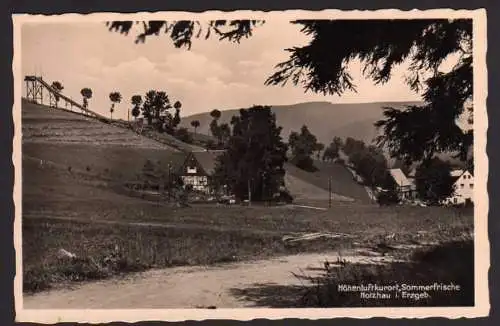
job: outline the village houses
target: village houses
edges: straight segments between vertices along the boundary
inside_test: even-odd
[[[474,201],[473,197],[474,187],[474,178],[471,172],[464,170],[454,170],[450,173],[454,179],[454,194],[445,200],[445,204],[453,205],[462,204],[473,203]]]
[[[450,172],[454,180],[454,194],[442,202],[447,205],[461,205],[474,202],[473,196],[474,188],[474,178],[471,172],[466,170],[457,169]],[[398,168],[394,169],[390,169],[389,172],[396,184],[396,188],[400,200],[405,201],[409,201],[417,199],[417,195],[415,181],[415,170],[413,170],[406,176],[402,170]]]

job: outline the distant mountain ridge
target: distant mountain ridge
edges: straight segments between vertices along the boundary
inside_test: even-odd
[[[351,137],[362,140],[368,143],[372,141],[377,132],[374,123],[383,117],[383,108],[388,107],[403,108],[410,105],[420,105],[422,102],[387,102],[342,104],[344,103],[319,102],[307,102],[290,105],[278,105],[272,106],[272,111],[276,114],[277,122],[283,129],[281,134],[284,140],[288,140],[288,137],[292,131],[298,131],[304,124],[317,137],[319,141],[325,144],[329,144],[335,135],[342,138]],[[181,122],[181,126],[192,129],[190,123],[194,120],[200,121],[200,126],[196,131],[203,134],[210,134],[209,129],[209,125],[212,119],[209,111],[203,113],[182,117]],[[220,121],[222,123],[229,123],[233,115],[238,115],[239,108],[229,110],[221,110],[222,114]]]

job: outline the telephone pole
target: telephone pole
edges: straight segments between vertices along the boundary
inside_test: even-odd
[[[248,198],[249,206],[251,206],[251,182],[249,177],[248,182]]]
[[[332,202],[332,198],[331,193],[332,195],[331,182],[332,180],[331,175],[328,180],[328,186],[329,202],[329,208],[331,208]]]

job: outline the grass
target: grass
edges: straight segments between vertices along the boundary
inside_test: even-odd
[[[473,224],[473,210],[430,207],[384,207],[336,202],[331,209],[322,211],[299,208],[250,206],[218,207],[211,205],[194,205],[188,208],[176,208],[128,196],[117,187],[139,174],[146,160],[161,161],[164,166],[172,160],[183,159],[171,147],[159,150],[137,141],[125,146],[94,146],[94,140],[100,136],[109,138],[110,143],[123,143],[121,139],[129,134],[108,126],[95,126],[89,129],[88,122],[64,112],[49,113],[35,110],[23,112],[23,131],[24,135],[23,152],[23,272],[24,290],[28,292],[40,291],[59,284],[106,278],[115,275],[158,267],[213,264],[312,251],[320,252],[358,245],[368,246],[382,242],[388,234],[395,234],[391,241],[398,243],[429,242],[444,242],[471,231]],[[356,198],[366,196],[364,189],[355,183],[345,167],[324,164],[316,173],[310,173],[287,167],[288,172],[299,178],[324,189],[329,176],[334,176],[333,192]],[[282,241],[282,236],[295,232],[315,232],[319,231],[349,233],[355,237],[351,240],[338,241],[326,240],[297,242],[293,246]],[[57,258],[58,249],[64,249],[77,255],[76,259],[66,260]],[[73,143],[58,143],[64,135],[70,135]],[[370,278],[384,270],[362,275]],[[326,208],[326,201],[318,200],[316,204]],[[40,160],[52,162],[40,164]]]
[[[381,242],[385,236],[394,232],[398,234],[391,240],[396,243],[442,242],[468,232],[472,227],[472,213],[467,211],[451,209],[408,207],[377,208],[372,206],[352,205],[340,205],[328,211],[319,211],[278,207],[219,207],[207,205],[197,205],[187,208],[175,208],[155,205],[141,200],[118,203],[122,201],[104,192],[95,198],[87,196],[78,200],[56,202],[58,197],[51,196],[53,202],[33,206],[33,200],[24,212],[23,223],[23,259],[25,292],[35,292],[49,288],[54,284],[104,278],[132,271],[139,271],[155,267],[167,267],[181,265],[201,265],[261,258],[277,255],[305,252],[323,252],[360,245],[374,245]],[[313,232],[326,231],[348,233],[355,237],[351,240],[323,240],[300,242],[291,245],[282,241],[283,235],[295,232]],[[79,259],[71,262],[57,259],[56,253],[61,248],[76,254]],[[64,218],[69,220],[50,219],[50,216]],[[147,226],[143,222],[152,223]]]
[[[36,143],[30,143],[28,142],[23,144],[23,156],[32,157],[57,163],[62,170],[68,168],[84,170],[88,168],[93,172],[117,180],[127,181],[128,180],[135,180],[137,174],[141,172],[144,165],[148,159],[153,162],[161,162],[161,166],[166,169],[169,163],[173,166],[177,167],[185,160],[185,154],[164,149],[137,148],[121,146],[93,146],[90,144],[59,144],[49,143],[41,145]],[[39,178],[44,178],[40,181],[46,184],[52,183],[48,179],[41,176],[36,177],[38,167],[30,165],[28,165],[23,169],[23,173]]]
[[[164,149],[174,150],[175,149],[145,137],[141,137],[131,130],[101,122],[95,119],[87,117],[81,115],[23,101],[22,110],[22,118],[23,140],[45,144],[49,143],[82,144],[124,146],[139,148]]]
[[[79,146],[67,147],[47,146],[39,153],[60,160],[66,158],[72,161],[41,165],[35,160],[23,159],[23,263],[25,292],[37,292],[59,284],[105,278],[115,275],[157,267],[212,264],[304,252],[321,252],[352,246],[357,242],[366,245],[378,243],[386,234],[397,233],[394,242],[440,242],[470,230],[473,224],[472,210],[430,207],[387,207],[342,203],[336,203],[330,210],[322,211],[300,208],[251,206],[218,207],[214,205],[194,205],[188,208],[176,208],[126,196],[115,191],[113,182],[118,174],[135,170],[133,159],[124,153],[116,153],[116,161],[110,155],[100,161],[77,152]],[[353,234],[355,239],[344,242],[326,240],[289,245],[282,242],[282,236],[294,232],[313,232],[330,231]],[[62,248],[76,254],[78,259],[70,261],[57,259],[55,254]],[[135,223],[154,223],[163,225],[140,226]],[[117,168],[110,168],[110,162],[116,162]],[[96,157],[104,153],[96,149]],[[67,153],[60,152],[64,148],[68,149]],[[101,223],[110,220],[113,224]],[[56,220],[60,218],[72,220]]]
[[[319,169],[314,172],[308,172],[300,169],[291,164],[286,164],[286,169],[288,173],[309,183],[325,190],[328,191],[328,181],[331,176],[332,179],[331,188],[332,192],[341,195],[352,198],[358,202],[363,203],[369,203],[370,200],[364,187],[353,180],[352,174],[343,166],[339,164],[319,161],[315,160],[314,165]]]
[[[231,231],[220,231],[201,228],[172,228],[118,225],[107,225],[84,222],[62,221],[40,218],[23,220],[23,284],[25,292],[36,292],[49,289],[55,284],[101,279],[120,274],[145,270],[149,268],[217,264],[260,258],[282,254],[291,254],[311,250],[328,250],[333,244],[325,242],[316,242],[313,247],[296,246],[288,247],[282,242],[280,235],[258,234],[235,230]],[[56,255],[61,248],[77,255],[77,259],[60,259]]]
[[[142,134],[146,137],[153,139],[164,144],[183,151],[204,150],[204,147],[200,146],[198,143],[194,144],[189,144],[182,141],[176,138],[172,135],[165,133],[160,133],[151,128],[144,128],[144,129]]]
[[[246,288],[233,288],[229,291],[237,298],[253,302],[255,306],[278,308],[312,308],[345,307],[351,308],[360,307],[403,307],[474,306],[474,257],[473,242],[471,238],[465,235],[460,238],[433,246],[410,252],[408,260],[402,262],[396,261],[384,264],[366,263],[355,263],[339,257],[340,263],[333,262],[328,269],[324,269],[317,277],[308,276],[307,271],[295,275],[303,285],[284,285],[272,283],[258,283]],[[435,283],[441,285],[455,285],[454,289],[443,290],[431,288]],[[367,289],[370,285],[379,287],[378,291]],[[359,287],[351,290],[344,288],[348,286]],[[358,289],[362,284],[366,289]],[[377,294],[385,297],[377,298]],[[385,291],[380,289],[385,286]]]
[[[308,289],[301,298],[299,305],[310,307],[349,307],[388,306],[392,307],[415,306],[474,306],[474,246],[472,238],[442,243],[430,249],[420,249],[413,253],[409,262],[395,262],[385,265],[347,264],[332,270],[314,286]],[[386,291],[382,292],[391,297],[381,298],[374,298],[362,297],[360,291],[342,291],[338,286],[368,284],[385,285],[399,285],[399,290]],[[454,290],[442,290],[431,288],[411,288],[407,286],[431,286],[435,283],[448,285],[452,284],[460,286]]]

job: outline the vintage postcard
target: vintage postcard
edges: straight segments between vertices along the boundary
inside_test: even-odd
[[[487,229],[488,207],[486,20],[486,10],[332,11],[163,12],[126,14],[110,13],[47,15],[13,15],[15,103],[13,109],[15,182],[16,320],[31,322],[92,322],[162,320],[325,318],[343,317],[370,318],[476,317],[489,315],[488,269],[490,265]]]

